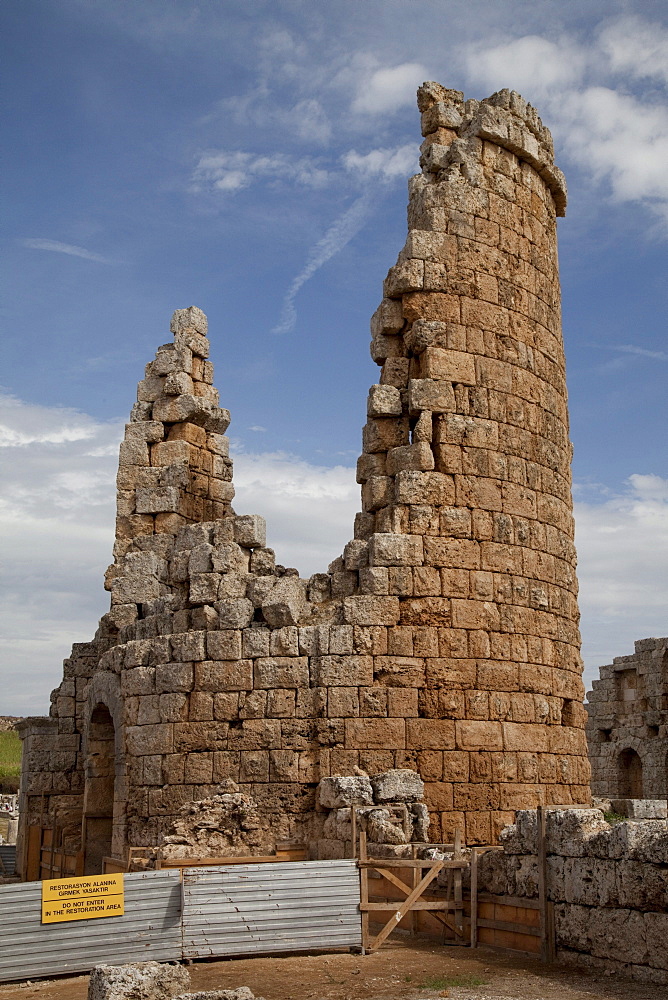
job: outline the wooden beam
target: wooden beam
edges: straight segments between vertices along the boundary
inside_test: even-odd
[[[370,948],[371,952],[377,950],[410,909],[411,905],[415,902],[428,886],[437,876],[440,869],[440,862],[429,869],[426,875],[424,876],[406,899],[371,944]]]

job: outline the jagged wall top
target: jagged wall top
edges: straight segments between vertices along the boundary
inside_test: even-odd
[[[422,148],[421,164],[423,172],[439,175],[452,169],[460,169],[472,184],[479,183],[480,164],[472,141],[478,139],[487,140],[515,154],[519,159],[529,163],[545,181],[553,196],[557,215],[564,216],[567,198],[566,182],[563,174],[554,163],[554,148],[551,133],[543,124],[535,109],[516,92],[503,89],[481,101],[465,100],[462,92],[448,89],[433,81],[424,83],[418,90],[418,107],[421,113],[422,134],[425,138]]]

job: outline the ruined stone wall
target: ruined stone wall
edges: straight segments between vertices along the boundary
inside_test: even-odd
[[[554,904],[557,959],[573,966],[617,972],[648,983],[668,983],[668,911],[668,832],[665,821],[622,822],[610,827],[599,809],[554,810],[546,812],[547,896]],[[537,811],[520,811],[516,821],[501,834],[503,849],[482,855],[479,862],[479,889],[516,897],[538,898]]]
[[[592,791],[595,795],[615,799],[668,799],[668,638],[648,638],[635,642],[635,652],[631,655],[615,657],[612,664],[600,667],[598,680],[593,681],[592,690],[588,694],[586,729],[592,773]]]
[[[25,815],[32,824],[46,815],[76,848],[83,830],[96,830],[93,856],[110,837],[113,852],[160,842],[184,803],[212,796],[218,783],[229,777],[251,796],[277,838],[321,836],[314,798],[316,782],[330,774],[412,768],[424,778],[433,841],[449,840],[458,825],[469,842],[490,842],[518,809],[541,803],[587,802],[589,796],[579,644],[564,361],[560,325],[555,216],[564,212],[566,186],[553,160],[550,134],[520,95],[503,91],[480,103],[430,82],[418,94],[424,133],[422,173],[410,181],[407,242],[385,282],[383,301],[372,319],[372,355],[382,372],[370,391],[358,471],[363,507],[355,522],[355,537],[326,571],[306,579],[276,563],[260,516],[233,514],[232,465],[224,432],[230,419],[212,387],[205,316],[196,307],[176,312],[172,324],[175,342],[160,348],[143,381],[120,451],[116,558],[106,577],[113,603],[92,643],[75,645],[53,700],[51,722],[26,721]]]

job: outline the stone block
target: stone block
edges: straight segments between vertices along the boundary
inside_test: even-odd
[[[458,749],[499,751],[503,750],[503,742],[502,723],[494,721],[463,720],[456,722],[456,739]]]
[[[400,417],[402,413],[401,395],[399,389],[391,385],[375,384],[370,389],[367,404],[367,415],[370,417]]]
[[[399,333],[404,325],[404,320],[401,307],[401,302],[388,298],[384,298],[371,319],[371,330],[372,336],[385,335],[394,335]]]
[[[413,415],[417,415],[422,411],[429,411],[439,413],[455,411],[455,398],[452,384],[446,381],[430,379],[410,379],[408,386],[408,402],[409,412]]]
[[[352,776],[334,776],[322,778],[318,786],[317,799],[320,806],[327,809],[338,809],[355,805],[369,805],[373,803],[373,794],[371,782],[367,775],[354,775]]]
[[[192,663],[168,663],[155,666],[155,690],[158,694],[172,692],[188,692],[192,690],[194,679],[194,669]]]
[[[190,975],[187,969],[179,965],[165,964],[151,961],[117,966],[99,965],[93,968],[90,975],[87,996],[88,1000],[171,1000],[190,986]]]
[[[431,719],[424,719],[408,718],[406,722],[407,743],[412,748],[418,750],[454,750],[456,745],[455,734],[455,724],[453,720]]]
[[[253,690],[253,664],[251,660],[239,659],[226,661],[204,661],[195,665],[195,689],[215,692]]]
[[[364,719],[345,719],[345,747],[363,750],[395,750],[406,749],[406,725],[418,720],[382,719],[368,718]]]
[[[264,518],[258,515],[243,515],[234,518],[234,539],[236,543],[246,548],[264,548],[266,545],[266,523]]]
[[[311,660],[311,682],[317,686],[367,686],[373,684],[373,660],[372,656],[356,655],[345,655],[330,654],[321,656],[314,656]]]
[[[233,630],[240,629],[244,629],[248,627],[253,617],[254,609],[253,603],[248,598],[239,598],[235,599],[226,599],[215,602],[214,606],[219,615],[220,626],[223,630],[228,629]]]
[[[278,580],[262,603],[262,615],[270,626],[277,628],[299,624],[307,611],[306,582],[296,577],[288,576]]]
[[[261,657],[255,660],[254,673],[254,683],[256,688],[265,689],[282,688],[291,689],[309,686],[308,657],[290,656],[288,657]]]
[[[393,769],[371,777],[375,803],[396,802],[418,802],[424,797],[424,782],[417,772],[407,769]]]
[[[667,816],[667,803],[665,799],[610,799],[610,806],[613,812],[633,820],[665,820]]]
[[[151,488],[138,488],[135,492],[136,513],[149,513],[153,514],[163,512],[178,512],[181,497],[178,488],[166,486]]]
[[[423,561],[422,539],[419,535],[376,533],[371,536],[368,543],[369,561],[369,566],[410,566],[421,565]],[[369,622],[368,624],[381,624],[380,622],[376,623]]]
[[[242,658],[242,643],[241,639],[242,633],[239,629],[229,629],[218,631],[208,631],[206,637],[206,647],[207,657],[211,660],[238,660]]]
[[[171,753],[174,749],[174,725],[166,723],[162,724],[129,726],[126,731],[127,748],[130,755],[137,756],[144,756]]]
[[[183,309],[176,310],[171,317],[170,326],[170,332],[176,335],[190,332],[194,332],[202,336],[206,336],[208,331],[208,321],[206,316],[202,310],[194,306]]]
[[[362,595],[343,598],[343,615],[344,623],[357,626],[388,626],[396,624],[399,620],[400,610],[398,597],[389,596]]]
[[[226,990],[217,990],[190,992],[178,995],[174,1000],[263,1000],[263,997],[256,997],[248,987],[240,987],[236,989]]]
[[[430,444],[426,441],[419,441],[415,443],[390,449],[387,455],[387,472],[389,476],[394,476],[397,472],[409,470],[414,471],[428,471],[434,469],[434,456]]]
[[[455,497],[454,477],[442,473],[433,471],[399,471],[395,478],[395,501],[400,504],[417,504],[450,505],[454,503]]]
[[[421,357],[420,374],[426,379],[444,380],[449,382],[470,385],[476,385],[476,377],[474,360],[473,356],[465,352],[448,350],[438,347],[427,347]]]

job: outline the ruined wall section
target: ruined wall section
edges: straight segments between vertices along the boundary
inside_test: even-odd
[[[162,347],[146,373],[121,451],[116,557],[107,577],[113,603],[92,643],[76,645],[54,697],[50,732],[37,726],[24,782],[28,822],[65,812],[73,844],[95,764],[87,750],[91,715],[100,704],[109,709],[115,733],[114,849],[157,844],[188,801],[210,798],[219,782],[231,778],[254,802],[277,838],[321,839],[322,816],[315,811],[315,784],[328,775],[411,767],[424,778],[433,841],[448,841],[459,826],[469,842],[490,843],[518,809],[545,803],[586,802],[589,797],[578,629],[564,362],[560,328],[555,215],[564,213],[565,186],[553,162],[550,135],[519,95],[504,91],[482,102],[464,101],[461,93],[426,83],[418,95],[423,124],[422,173],[410,181],[408,240],[385,283],[383,300],[372,321],[372,356],[381,366],[380,380],[370,391],[358,475],[363,495],[354,538],[327,571],[306,579],[276,563],[260,516],[235,516],[225,429],[230,416],[218,406],[207,357],[206,319],[198,309],[178,310],[173,319],[174,345]]]
[[[668,931],[668,834],[665,821],[623,822],[610,826],[599,809],[551,809],[546,812],[546,897],[553,903],[557,960],[573,967],[625,976],[650,984],[668,984],[668,951],[665,944]],[[500,838],[503,849],[479,855],[479,889],[496,895],[537,899],[539,895],[539,867],[536,811],[518,811],[516,822],[505,829]]]
[[[599,679],[593,681],[587,704],[588,719],[586,728],[592,772],[592,791],[594,795],[615,799],[633,798],[654,800],[668,798],[668,638],[648,638],[635,642],[634,654],[614,658],[613,663],[599,668]]]

